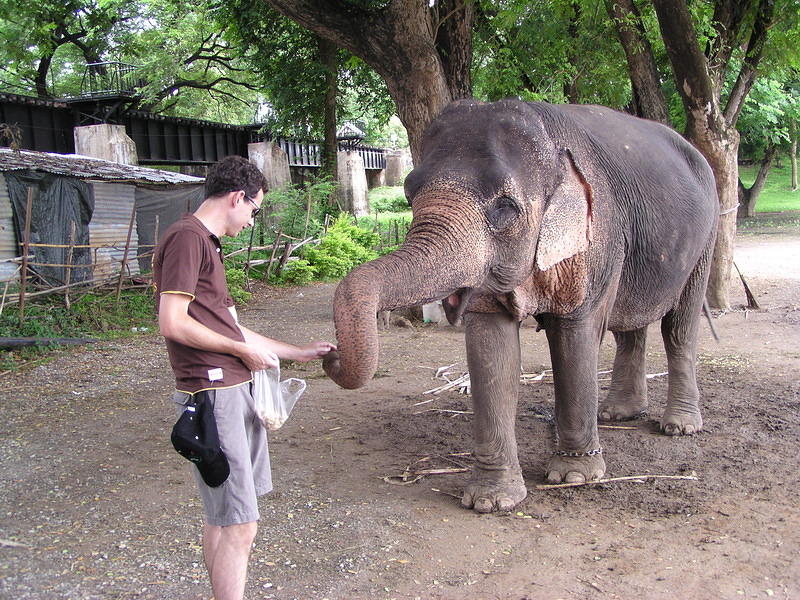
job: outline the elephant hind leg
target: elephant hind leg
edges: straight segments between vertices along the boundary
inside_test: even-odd
[[[661,430],[668,435],[691,435],[702,430],[703,424],[699,406],[699,392],[696,373],[698,328],[701,320],[701,312],[708,276],[708,268],[714,244],[707,247],[689,279],[675,308],[664,316],[661,322],[661,331],[666,351],[668,366],[668,390],[667,405],[661,420]]]
[[[613,332],[616,343],[616,352],[613,369],[611,385],[607,397],[600,405],[598,413],[600,419],[609,421],[633,419],[641,415],[647,408],[647,388],[645,362],[645,352],[647,332],[647,326],[639,329],[629,331]]]

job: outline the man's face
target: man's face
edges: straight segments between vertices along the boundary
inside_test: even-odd
[[[237,201],[231,220],[233,230],[229,235],[236,237],[240,232],[254,224],[256,216],[260,212],[264,194],[260,189],[254,197],[248,197],[244,191],[238,192],[242,195]]]

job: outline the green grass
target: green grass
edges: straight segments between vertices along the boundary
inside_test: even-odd
[[[401,212],[410,211],[409,206],[405,197],[403,186],[396,186],[394,187],[380,187],[372,189],[368,193],[370,205],[372,212]]]
[[[141,331],[154,331],[156,327],[153,293],[148,290],[127,290],[122,292],[119,303],[115,303],[115,291],[98,292],[94,290],[75,299],[68,311],[64,304],[63,297],[55,294],[26,304],[24,317],[20,323],[18,305],[5,306],[0,318],[0,336],[5,337],[75,338],[112,339],[134,335]],[[14,370],[28,362],[50,354],[55,347],[36,346],[22,348],[12,351],[0,350],[0,370]]]
[[[800,210],[800,190],[791,192],[791,168],[787,160],[780,168],[773,166],[768,175],[765,186],[756,203],[756,212],[779,212]],[[751,186],[757,174],[757,166],[740,166],[740,177],[745,186]]]

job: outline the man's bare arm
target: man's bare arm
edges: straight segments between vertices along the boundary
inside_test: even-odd
[[[327,342],[316,341],[302,346],[298,346],[277,340],[272,339],[257,333],[240,324],[238,324],[248,344],[259,345],[275,354],[280,358],[290,360],[295,360],[301,362],[306,362],[321,358],[331,351],[336,349],[335,345]]]
[[[245,333],[245,342],[234,340],[218,333],[203,325],[188,314],[189,303],[193,300],[188,294],[162,293],[159,300],[159,316],[158,321],[161,334],[166,338],[190,347],[238,356],[251,371],[255,371],[278,366],[279,362],[276,353],[259,343],[254,344],[249,342]]]

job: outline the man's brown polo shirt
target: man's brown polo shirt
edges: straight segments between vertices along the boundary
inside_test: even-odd
[[[154,282],[157,290],[156,299],[157,308],[161,294],[183,294],[191,297],[188,312],[189,316],[216,332],[238,341],[245,340],[229,309],[234,303],[228,292],[220,242],[194,215],[187,214],[167,229],[157,247],[153,261]],[[203,389],[235,386],[248,381],[252,378],[251,372],[237,356],[192,348],[168,339],[166,343],[178,390],[193,393]]]

